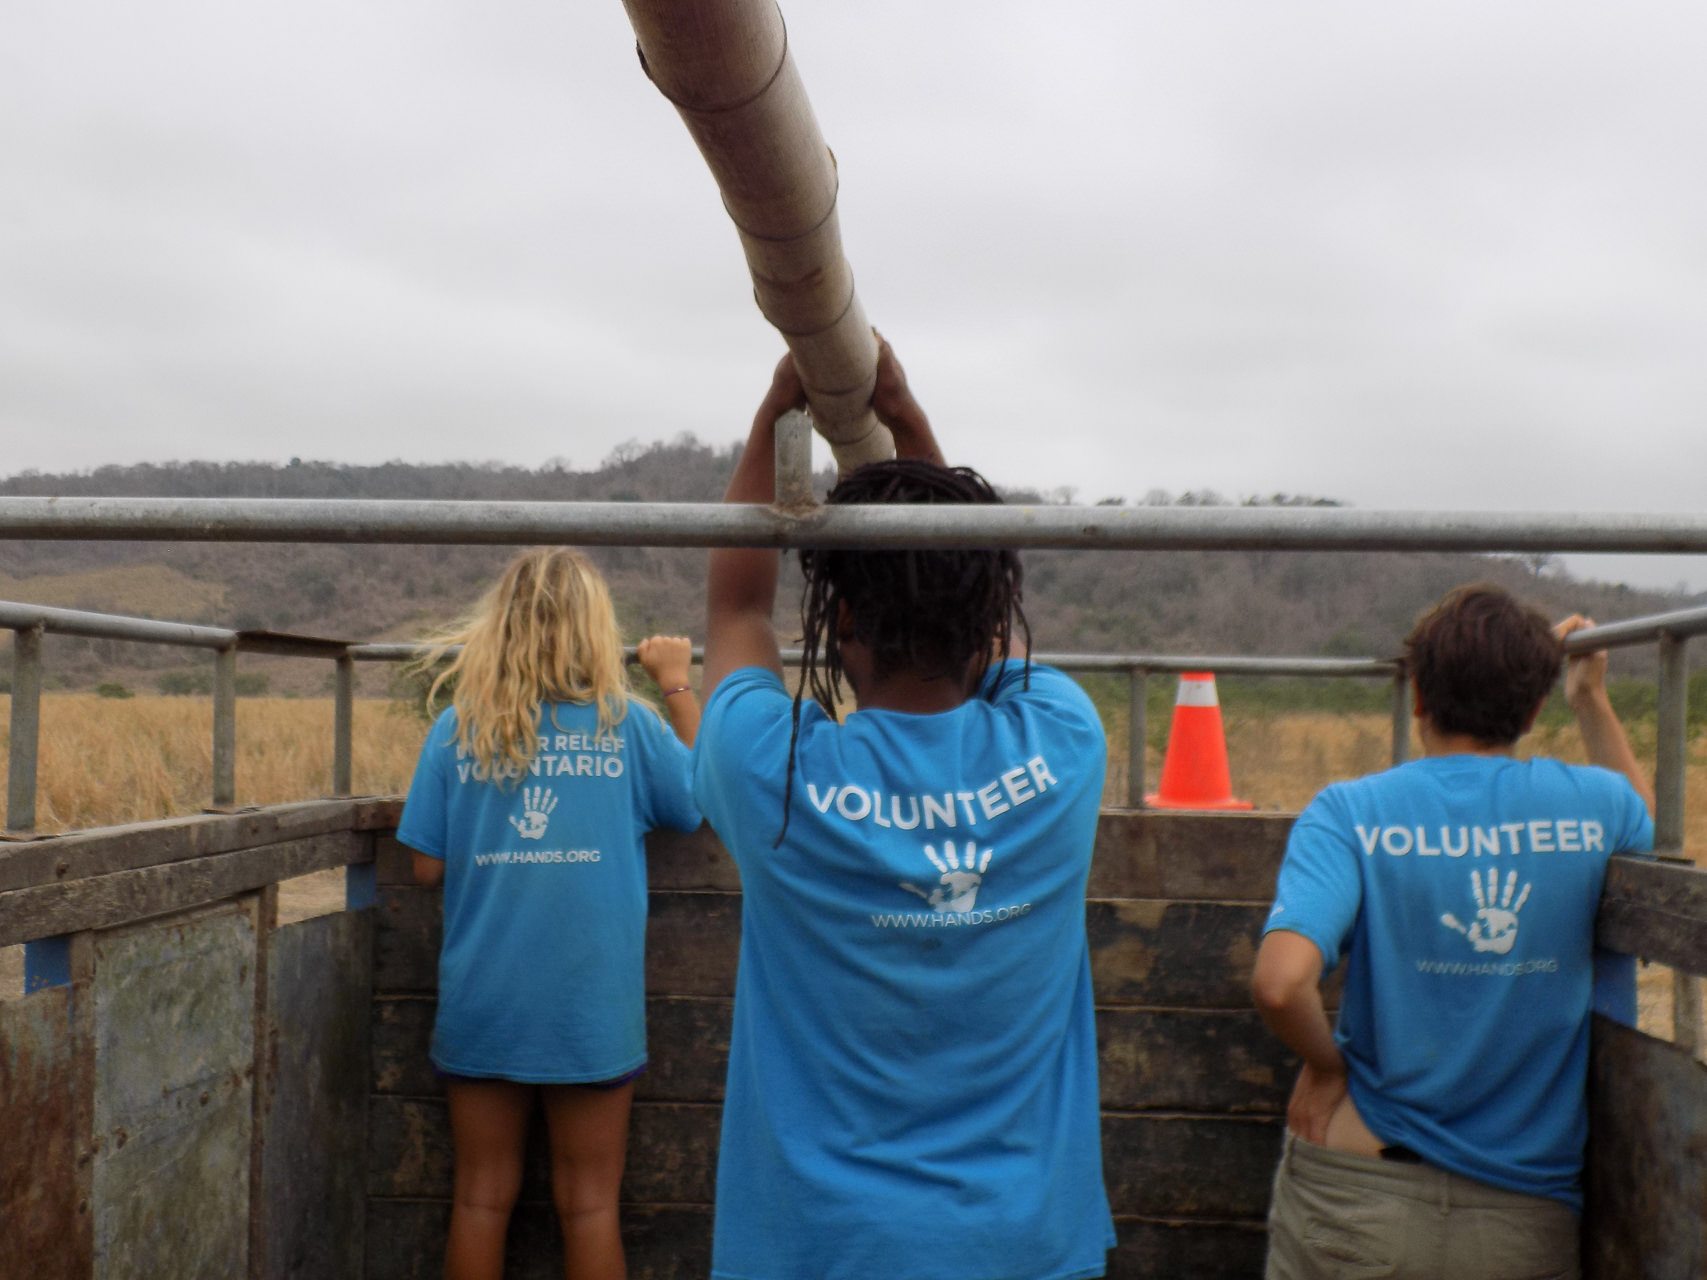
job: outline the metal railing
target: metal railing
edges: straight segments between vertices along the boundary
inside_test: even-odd
[[[237,655],[241,653],[322,658],[334,662],[332,796],[349,796],[352,785],[354,666],[356,662],[408,663],[427,652],[427,646],[407,643],[364,644],[260,631],[242,631],[0,601],[0,627],[14,631],[12,696],[6,827],[9,839],[28,839],[35,831],[40,695],[42,684],[41,638],[48,633],[202,649],[213,651],[213,783],[210,810],[223,812],[235,806]],[[1393,682],[1393,763],[1407,759],[1410,736],[1408,685],[1398,663],[1390,660],[1037,652],[1033,660],[1079,674],[1125,675],[1129,706],[1127,796],[1129,805],[1140,808],[1145,791],[1148,676],[1195,671],[1247,676],[1386,679]],[[800,650],[783,650],[784,666],[798,667]],[[703,661],[703,650],[694,648],[694,661]],[[633,663],[636,652],[630,647],[625,656]]]
[[[261,631],[243,631],[0,601],[0,626],[14,632],[6,834],[26,839],[34,832],[41,676],[41,638],[48,633],[205,649],[213,652],[213,782],[210,808],[221,811],[235,806],[237,654],[243,653],[324,658],[334,663],[333,796],[348,796],[351,790],[355,662],[406,662],[425,652],[423,645],[396,643],[366,644]],[[1384,679],[1392,682],[1392,763],[1403,763],[1409,756],[1411,714],[1409,683],[1397,660],[1131,654],[1077,654],[1038,651],[1034,660],[1077,674],[1125,675],[1128,685],[1126,797],[1131,808],[1141,806],[1146,787],[1148,677],[1190,671],[1245,676]],[[1707,631],[1707,607],[1618,622],[1579,631],[1566,640],[1570,652],[1655,642],[1659,650],[1656,778],[1656,848],[1676,854],[1683,845],[1684,777],[1687,755],[1687,641]],[[798,666],[800,651],[786,650],[784,665]]]
[[[1053,504],[980,506],[836,506],[687,503],[455,501],[434,500],[58,498],[0,497],[0,539],[127,540],[503,545],[556,544],[673,547],[1004,547],[1151,550],[1291,550],[1707,553],[1707,515],[1382,511],[1340,508],[1063,506]]]

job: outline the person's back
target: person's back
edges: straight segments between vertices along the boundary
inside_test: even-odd
[[[802,711],[787,836],[773,849],[782,814],[791,699],[774,675],[747,667],[722,682],[703,727],[695,793],[742,869],[743,942],[719,1178],[717,1269],[732,1275],[945,1275],[940,1247],[953,1251],[953,1275],[1054,1275],[1063,1257],[1100,1269],[1108,1222],[1098,1154],[1096,1046],[1083,899],[1103,778],[1104,736],[1092,705],[1070,679],[1052,670],[1011,663],[989,677],[1001,690],[932,716],[863,709],[839,726],[814,705]]]
[[[1534,718],[1558,670],[1561,649],[1544,621],[1495,588],[1469,588],[1446,597],[1407,640],[1426,758],[1322,792],[1294,825],[1255,975],[1256,999],[1271,1027],[1304,1057],[1271,1217],[1270,1277],[1333,1275],[1333,1260],[1354,1255],[1397,1276],[1499,1277],[1515,1263],[1575,1275],[1575,1212],[1580,1211],[1588,1021],[1594,987],[1593,924],[1609,855],[1651,846],[1652,820],[1630,779],[1641,780],[1600,684],[1604,658],[1574,661],[1571,694],[1592,756],[1618,769],[1515,759],[1511,747]],[[1338,1023],[1330,1037],[1315,983],[1344,958],[1347,970]],[[1406,1208],[1431,1202],[1433,1217]]]
[[[803,699],[785,691],[773,621],[778,562],[775,552],[718,550],[710,557],[705,719],[695,754],[694,797],[742,869],[743,934],[719,1166],[712,1273],[721,1280],[1070,1280],[1102,1274],[1114,1236],[1101,1176],[1095,1025],[1083,904],[1107,749],[1089,699],[1061,673],[1006,659],[1019,611],[1020,564],[1012,551],[805,551]],[[886,345],[882,346],[875,409],[895,433],[899,460],[863,467],[838,484],[829,502],[981,503],[998,500],[976,473],[946,467]],[[774,420],[802,398],[792,364],[782,361],[726,500],[769,501]],[[834,716],[844,675],[860,707],[843,725]]]

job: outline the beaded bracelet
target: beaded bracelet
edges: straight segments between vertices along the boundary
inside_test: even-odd
[[[682,692],[691,692],[691,686],[685,684],[668,689],[662,690],[661,695],[666,698]]]

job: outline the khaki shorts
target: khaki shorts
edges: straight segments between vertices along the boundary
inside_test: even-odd
[[[1577,1217],[1561,1202],[1495,1188],[1428,1165],[1370,1158],[1315,1146],[1288,1133],[1274,1186],[1266,1280],[1581,1280]]]

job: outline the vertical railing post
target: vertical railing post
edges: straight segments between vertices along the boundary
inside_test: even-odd
[[[213,716],[213,784],[212,807],[217,810],[235,808],[236,704],[236,647],[232,646],[215,652]]]
[[[1658,642],[1659,662],[1655,783],[1655,848],[1657,853],[1679,855],[1683,852],[1685,779],[1687,759],[1687,639],[1663,633]],[[1673,1043],[1691,1053],[1699,1052],[1703,1044],[1700,983],[1693,975],[1673,970]]]
[[[1146,788],[1147,718],[1147,694],[1148,670],[1141,667],[1132,667],[1128,673],[1128,700],[1129,704],[1128,735],[1127,806],[1133,809],[1143,808]]]
[[[784,508],[799,508],[813,505],[814,499],[811,484],[811,452],[813,432],[810,418],[803,411],[791,410],[777,420],[775,434],[775,504]]]
[[[1411,687],[1407,672],[1401,663],[1393,676],[1391,714],[1392,724],[1391,764],[1395,767],[1405,763],[1410,759],[1412,708]]]
[[[333,769],[332,788],[334,796],[343,797],[352,795],[352,757],[354,678],[354,660],[346,650],[335,659],[334,684],[334,720]]]
[[[13,634],[13,672],[11,697],[6,832],[23,835],[33,832],[36,822],[37,775],[41,678],[42,626],[17,629]]]

